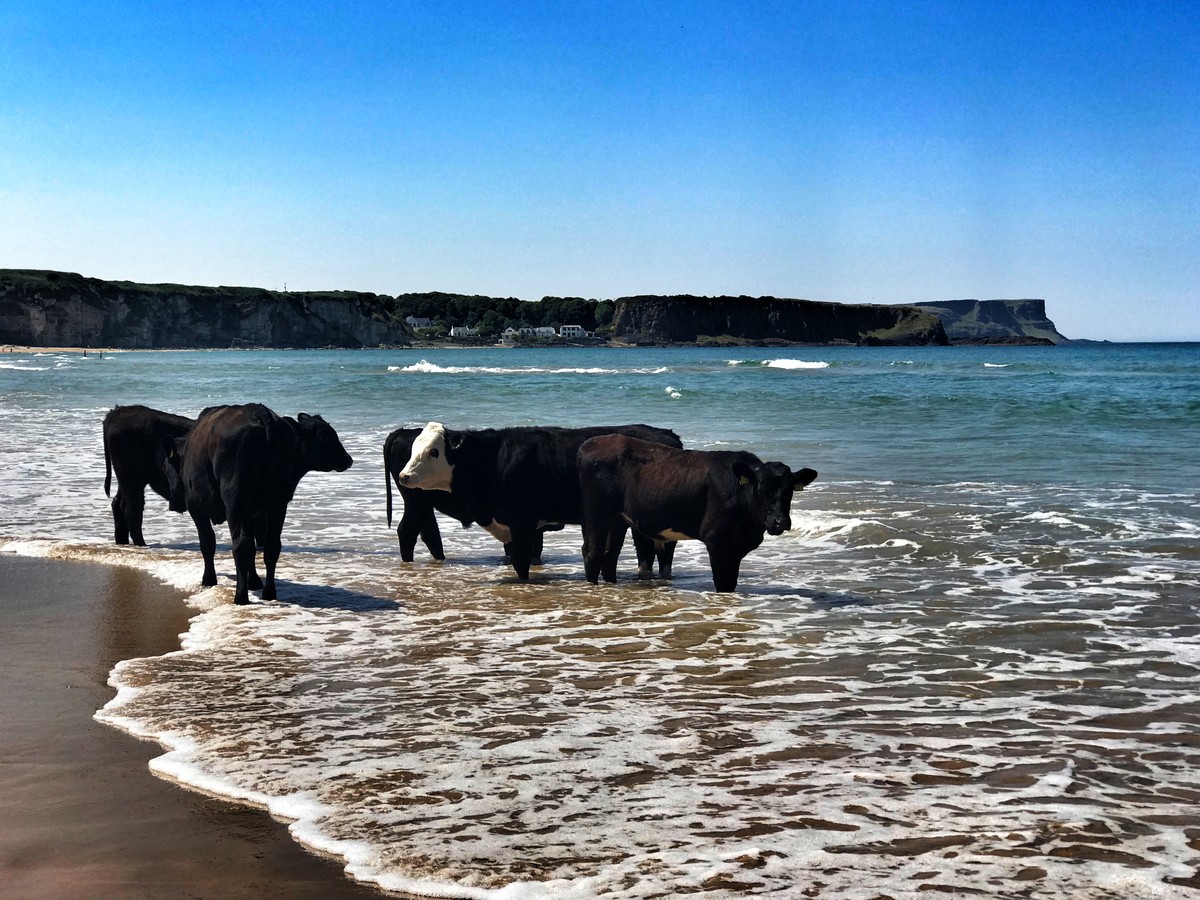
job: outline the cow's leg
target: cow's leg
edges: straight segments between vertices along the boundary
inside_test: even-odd
[[[142,525],[145,501],[144,496],[145,485],[141,485],[138,490],[118,490],[118,495],[121,499],[121,510],[130,540],[135,546],[145,546],[145,542],[142,532]]]
[[[532,549],[532,565],[539,566],[543,566],[544,532],[538,531],[534,537]]]
[[[249,557],[249,567],[247,573],[247,586],[248,590],[254,591],[263,589],[264,585],[256,569],[256,556],[259,549],[264,548],[268,539],[265,526],[265,516],[258,516],[254,524],[253,529],[255,553]],[[245,529],[250,530],[248,524]]]
[[[202,586],[211,587],[217,584],[214,560],[216,541],[212,525],[207,516],[202,513],[188,510],[196,527],[204,566],[202,581]]]
[[[651,539],[634,531],[633,542],[635,547],[638,565],[637,577],[642,578],[652,578],[654,573],[655,542]]]
[[[626,536],[627,528],[622,524],[609,527],[605,542],[603,563],[601,569],[601,574],[606,582],[615,583],[618,562],[621,550]]]
[[[277,599],[277,593],[275,579],[276,566],[281,552],[281,535],[284,517],[283,511],[279,511],[267,519],[264,536],[263,556],[266,573],[266,579],[261,596],[264,601],[272,601]]]
[[[253,569],[256,548],[254,530],[239,520],[230,516],[229,524],[236,575],[234,603],[238,605],[249,604],[249,574]]]
[[[129,526],[124,513],[124,496],[119,487],[111,502],[111,506],[114,524],[114,541],[120,545],[128,545],[130,540]]]
[[[440,530],[434,511],[430,509],[426,515],[420,531],[422,541],[430,552],[433,558],[437,560],[445,560],[445,555]]]
[[[740,566],[743,556],[734,551],[723,549],[718,545],[707,545],[714,585],[717,592],[732,592],[736,590]]]
[[[677,545],[677,541],[666,541],[664,542],[656,542],[655,549],[659,567],[659,578],[668,579],[672,577],[673,558]]]
[[[406,505],[397,527],[397,535],[402,561],[411,563],[414,559],[414,552],[417,540],[422,530],[422,524],[419,517]]]
[[[584,560],[585,577],[587,581],[593,584],[597,584],[599,579],[606,537],[605,530],[597,526],[590,526],[585,519],[582,531],[583,539],[582,551]]]
[[[529,579],[529,570],[532,562],[534,549],[534,540],[537,533],[535,529],[521,530],[513,529],[512,540],[504,546],[509,555],[511,563],[520,580],[524,581]]]

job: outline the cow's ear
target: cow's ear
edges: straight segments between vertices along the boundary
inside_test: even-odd
[[[297,417],[298,421],[303,424],[313,417],[308,414],[303,412],[299,412]]]
[[[746,486],[757,483],[757,479],[754,469],[741,461],[733,463],[732,468],[733,473],[737,480],[739,485]]]
[[[451,450],[458,450],[462,446],[464,439],[464,435],[459,433],[448,433],[445,437],[445,443],[447,448]]]
[[[814,470],[810,468],[803,468],[793,475],[793,486],[795,490],[801,490],[813,481],[817,477],[818,473]]]
[[[163,440],[163,447],[162,447],[164,454],[167,459],[174,459],[176,455],[176,442],[174,437],[165,437]]]

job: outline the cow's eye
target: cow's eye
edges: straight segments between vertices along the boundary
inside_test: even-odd
[[[435,459],[439,458],[439,450],[435,448],[431,450],[431,457]]]

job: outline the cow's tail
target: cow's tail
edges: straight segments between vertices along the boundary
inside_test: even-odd
[[[393,440],[393,436],[389,435],[385,442],[384,453],[384,460],[386,496],[386,509],[388,526],[390,529],[392,522],[392,492],[391,475],[389,469],[390,454]]]
[[[103,440],[104,454],[106,473],[104,485],[104,489],[106,496],[110,496],[111,480],[111,466],[109,448],[109,444],[107,430],[103,432]]]

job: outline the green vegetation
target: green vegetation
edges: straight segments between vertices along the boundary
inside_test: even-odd
[[[455,325],[465,325],[475,328],[480,337],[497,337],[507,328],[539,327],[548,326],[557,329],[563,325],[579,325],[589,332],[611,325],[615,303],[611,300],[595,300],[573,297],[545,297],[535,303],[514,298],[499,298],[438,292],[401,294],[394,298],[394,315],[403,320],[409,316],[431,319],[435,332],[444,335]]]

